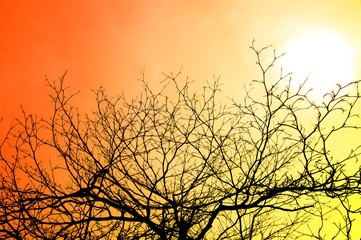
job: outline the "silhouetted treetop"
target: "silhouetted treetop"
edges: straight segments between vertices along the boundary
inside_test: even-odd
[[[272,54],[269,47],[257,49],[253,42],[251,48],[255,54],[260,73],[258,79],[252,81],[241,102],[221,95],[219,78],[208,83],[201,89],[180,73],[165,75],[164,88],[156,92],[143,80],[144,89],[138,97],[130,100],[122,96],[108,97],[103,87],[95,90],[96,106],[87,114],[80,114],[76,107],[75,94],[71,94],[65,84],[66,74],[56,82],[46,81],[52,92],[53,115],[45,120],[24,112],[23,117],[15,122],[1,146],[0,239],[194,239],[295,239],[300,236],[318,239],[337,237],[359,237],[353,228],[354,218],[360,213],[359,204],[351,200],[360,194],[360,143],[336,155],[334,149],[342,134],[347,131],[359,132],[360,122],[357,116],[360,96],[358,81],[343,86],[339,85],[319,101],[311,100],[304,85],[294,86],[291,74],[280,73],[277,77],[269,72],[281,57],[274,50],[271,61],[265,63],[264,54]],[[344,217],[341,221],[335,214]]]

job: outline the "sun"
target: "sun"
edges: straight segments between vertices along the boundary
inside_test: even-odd
[[[293,78],[299,83],[309,77],[306,87],[313,88],[312,95],[322,96],[335,88],[336,84],[340,84],[342,85],[352,81],[353,73],[352,48],[340,37],[342,36],[329,32],[319,32],[302,36],[291,41],[286,48],[286,54],[283,65],[285,70],[288,71],[293,72]]]

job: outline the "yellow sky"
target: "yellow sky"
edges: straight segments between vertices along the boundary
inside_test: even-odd
[[[3,0],[0,4],[0,70],[2,74],[0,84],[0,116],[9,122],[20,110],[20,104],[31,111],[44,113],[50,106],[47,102],[48,91],[44,86],[44,74],[54,81],[67,70],[69,85],[82,92],[77,101],[82,107],[87,107],[90,98],[89,89],[104,85],[112,95],[123,91],[131,96],[139,92],[137,79],[141,77],[140,71],[144,68],[147,80],[156,85],[162,78],[162,72],[178,71],[182,66],[184,74],[197,81],[211,80],[213,75],[222,77],[223,91],[232,96],[239,94],[237,90],[257,76],[254,56],[249,48],[253,37],[259,47],[271,44],[281,52],[291,40],[311,32],[324,31],[331,31],[341,35],[344,40],[353,47],[355,64],[360,64],[361,20],[361,2],[357,0],[275,0],[271,1],[265,0],[246,1],[242,0],[217,1],[213,0],[193,1],[189,0],[175,1],[160,0],[156,1],[69,1],[46,1],[42,0],[31,2]],[[356,72],[354,77],[359,78],[361,72]]]

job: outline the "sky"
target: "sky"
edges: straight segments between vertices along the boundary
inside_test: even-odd
[[[55,81],[67,71],[66,82],[74,92],[81,91],[76,100],[80,108],[89,108],[93,96],[89,90],[104,86],[110,94],[116,95],[122,92],[131,97],[140,92],[140,79],[144,70],[146,80],[155,86],[164,78],[162,73],[176,72],[182,69],[184,75],[189,76],[197,82],[203,82],[219,76],[223,84],[223,91],[232,96],[239,94],[238,90],[255,77],[255,59],[249,47],[254,38],[258,47],[270,44],[282,53],[290,41],[311,32],[330,31],[340,35],[353,48],[355,64],[361,60],[359,43],[361,39],[361,2],[357,0],[309,0],[295,1],[277,0],[272,1],[260,0],[251,1],[235,0],[221,1],[211,0],[193,1],[189,0],[175,1],[158,0],[152,1],[126,1],[120,0],[92,1],[78,0],[50,1],[38,0],[32,1],[10,0],[0,0],[0,117],[4,118],[1,128],[5,129],[12,120],[19,115],[21,105],[26,111],[44,114],[52,111],[48,96],[50,92],[45,85],[45,78]],[[353,74],[355,78],[361,77],[361,72]]]
[[[238,96],[245,85],[257,76],[255,57],[249,47],[255,38],[257,46],[262,47],[270,44],[280,52],[285,51],[291,42],[313,33],[328,32],[338,35],[352,50],[352,64],[356,66],[361,63],[361,0],[355,0],[215,0],[155,0],[149,1],[134,0],[130,1],[120,0],[76,0],[35,0],[31,1],[13,0],[0,0],[0,118],[4,118],[0,125],[0,136],[6,132],[12,120],[20,115],[22,105],[25,111],[47,116],[52,110],[49,96],[50,90],[45,85],[45,78],[55,81],[67,71],[66,84],[70,86],[73,92],[81,91],[76,100],[76,106],[83,109],[94,108],[94,99],[90,90],[103,86],[111,96],[123,92],[127,96],[132,97],[141,91],[140,79],[144,70],[145,80],[155,87],[164,79],[163,73],[178,72],[181,68],[184,75],[194,79],[196,85],[217,77],[221,78],[223,92],[228,96]],[[356,67],[351,75],[352,80],[361,79],[361,70]],[[329,58],[338,58],[331,54]],[[332,46],[328,51],[333,52]]]

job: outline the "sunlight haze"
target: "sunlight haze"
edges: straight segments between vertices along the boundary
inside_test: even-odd
[[[302,82],[308,77],[310,77],[306,86],[313,89],[312,94],[321,97],[327,92],[333,90],[337,84],[344,85],[355,80],[354,77],[353,56],[352,47],[342,39],[342,36],[327,32],[317,32],[307,35],[302,35],[292,40],[286,48],[286,54],[283,67],[286,71],[290,71],[294,73],[293,76],[298,83]]]

